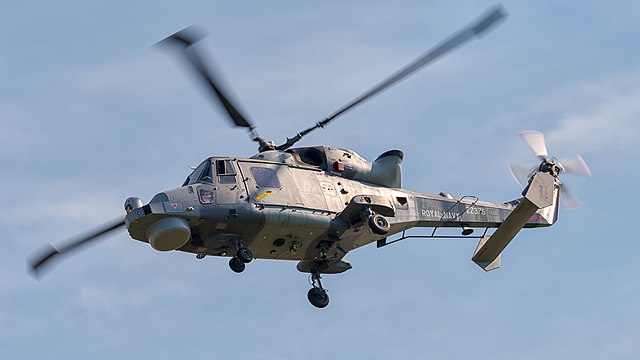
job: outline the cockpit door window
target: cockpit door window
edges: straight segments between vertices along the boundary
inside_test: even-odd
[[[236,183],[236,171],[231,161],[232,160],[216,160],[216,171],[218,178],[220,184],[231,184]]]

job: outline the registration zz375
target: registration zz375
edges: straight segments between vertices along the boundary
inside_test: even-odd
[[[467,208],[465,212],[468,214],[473,215],[486,215],[486,209],[472,206],[472,207]]]

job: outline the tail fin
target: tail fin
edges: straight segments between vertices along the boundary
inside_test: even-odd
[[[552,191],[550,194],[552,202],[551,205],[541,208],[536,211],[525,225],[525,227],[544,227],[554,225],[558,218],[561,189],[562,183],[556,178],[554,182],[549,184],[548,186],[553,186]],[[526,193],[530,186],[525,189],[524,193]]]

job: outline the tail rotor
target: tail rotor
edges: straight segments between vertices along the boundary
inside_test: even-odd
[[[549,157],[547,148],[543,133],[531,130],[520,132],[521,137],[532,151],[535,156],[542,160],[541,164],[537,167],[531,166],[525,166],[509,163],[509,168],[512,175],[516,181],[520,186],[525,186],[531,177],[537,172],[546,172],[557,178],[562,173],[567,173],[584,176],[591,176],[591,172],[588,166],[584,160],[580,155],[575,155],[571,157],[560,160],[554,157]],[[561,186],[561,199],[563,207],[570,208],[575,208],[580,207],[580,202],[568,189],[564,182]]]

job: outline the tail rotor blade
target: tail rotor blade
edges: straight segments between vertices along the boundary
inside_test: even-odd
[[[555,158],[549,159],[544,136],[541,132],[529,130],[521,132],[520,135],[535,155],[541,159],[542,163],[538,168],[509,164],[509,168],[512,175],[521,186],[537,171],[550,173],[557,178],[559,172],[564,172],[582,175],[591,176],[591,171],[582,157],[578,155],[559,161]],[[560,192],[560,204],[565,208],[580,208],[581,202],[570,192],[565,183],[561,183]]]
[[[591,177],[591,172],[588,166],[584,160],[580,155],[576,155],[573,157],[561,160],[560,163],[565,172],[574,174],[579,175],[587,176]]]
[[[524,131],[520,133],[521,136],[536,156],[545,161],[548,157],[548,153],[545,141],[544,136],[541,132],[530,130]]]
[[[525,186],[528,182],[529,178],[536,172],[536,167],[518,165],[509,163],[509,169],[512,175],[515,180],[519,185],[521,187]]]
[[[102,236],[125,225],[124,219],[120,217],[96,228],[90,232],[77,238],[73,239],[66,243],[57,246],[50,244],[47,245],[35,254],[28,260],[29,270],[32,275],[37,279],[46,265],[50,264],[52,260],[59,258],[63,255],[66,255],[83,246],[101,239]]]
[[[573,194],[568,188],[567,186],[563,184],[560,190],[560,204],[565,208],[569,209],[573,209],[580,208],[582,204],[581,203]]]

